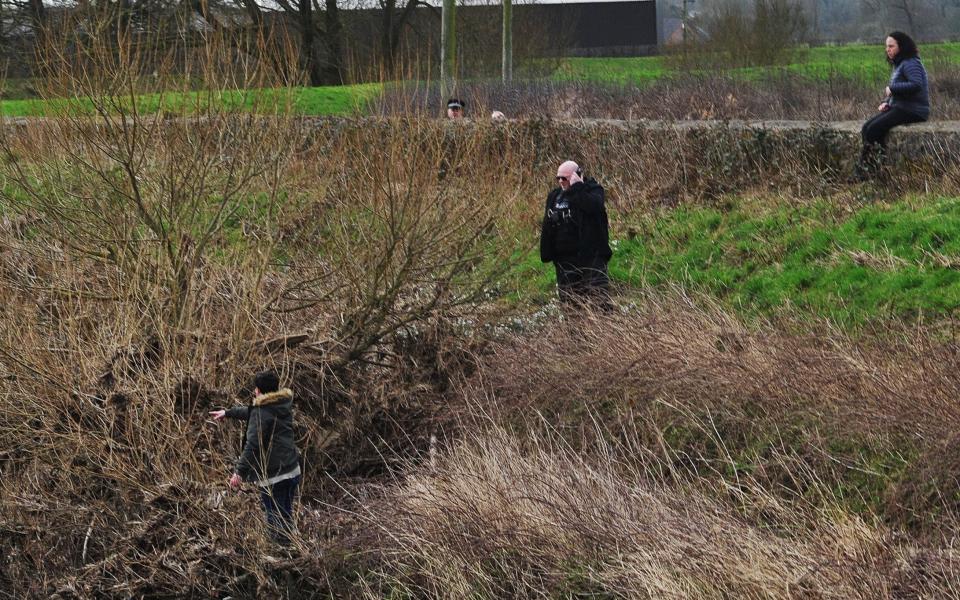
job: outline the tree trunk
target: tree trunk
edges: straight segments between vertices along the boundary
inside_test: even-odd
[[[396,0],[385,0],[383,7],[383,17],[381,37],[381,51],[384,74],[388,78],[393,75],[395,67],[394,38],[394,13],[396,6]]]
[[[340,85],[344,83],[343,74],[343,63],[342,30],[337,0],[325,0],[326,9],[325,14],[327,59],[320,72],[320,81],[326,85]]]
[[[904,13],[908,23],[909,32],[911,36],[916,36],[916,33],[914,19],[914,11],[911,5],[911,0],[902,0],[895,6]]]
[[[502,34],[502,79],[503,83],[508,83],[512,81],[513,62],[512,25],[512,0],[502,0],[503,5]]]
[[[397,61],[404,28],[412,15],[414,10],[419,4],[418,0],[408,0],[398,15],[396,11],[396,0],[386,0],[383,27],[382,44],[383,62],[387,75],[393,75],[397,67]]]
[[[132,14],[132,4],[131,0],[120,0],[117,4],[116,27],[116,38],[118,43],[129,34]]]
[[[307,75],[310,86],[322,85],[322,75],[317,58],[316,46],[317,28],[314,20],[312,0],[298,0],[298,15],[301,34],[301,42],[299,52],[300,69]]]
[[[455,88],[452,84],[455,77],[456,61],[456,0],[443,0],[441,35],[441,71],[440,75],[441,81],[441,95],[445,96]]]
[[[39,49],[41,55],[46,50],[47,38],[47,15],[43,0],[29,0],[28,10],[35,37],[35,48]]]

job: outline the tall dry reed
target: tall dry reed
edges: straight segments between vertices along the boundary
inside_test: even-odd
[[[945,547],[930,551],[900,539],[885,528],[828,508],[816,511],[787,500],[749,477],[709,480],[663,481],[666,466],[642,451],[645,445],[635,438],[622,445],[601,441],[576,450],[542,422],[523,437],[488,423],[468,433],[429,466],[411,466],[410,473],[390,487],[385,501],[364,514],[381,533],[383,573],[367,587],[367,597],[382,597],[397,593],[430,598],[504,597],[729,598],[842,598],[951,597],[958,582],[954,550]]]

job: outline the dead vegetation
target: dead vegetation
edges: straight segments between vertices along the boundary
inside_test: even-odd
[[[958,470],[952,457],[958,416],[954,404],[960,383],[952,366],[956,348],[916,332],[891,330],[855,341],[835,331],[798,332],[788,323],[747,327],[718,310],[697,306],[682,294],[646,297],[624,314],[584,315],[496,344],[479,372],[461,388],[460,436],[435,463],[412,465],[388,491],[388,500],[370,516],[371,525],[380,528],[387,571],[372,596],[392,590],[431,597],[528,597],[594,594],[633,598],[953,597],[959,579],[951,540],[958,527],[954,489]]]
[[[100,71],[64,64],[53,81],[73,94],[51,121],[4,130],[3,244],[0,260],[5,316],[0,322],[2,385],[0,543],[9,560],[0,574],[0,588],[18,597],[112,597],[228,594],[271,596],[296,587],[305,594],[329,590],[354,571],[337,576],[316,557],[343,551],[362,533],[344,533],[316,501],[337,498],[338,486],[322,476],[326,467],[347,479],[384,471],[383,440],[405,439],[415,448],[421,440],[405,421],[436,410],[431,403],[455,371],[469,363],[448,340],[454,322],[479,325],[497,308],[485,300],[497,275],[510,267],[515,227],[502,206],[516,198],[496,194],[501,178],[471,181],[463,174],[483,134],[456,141],[454,153],[442,127],[415,122],[383,123],[371,139],[307,136],[301,122],[285,117],[281,100],[264,116],[214,100],[237,83],[219,80],[213,67],[206,75],[212,89],[190,101],[173,103],[164,116],[147,116],[131,80],[140,69],[136,52],[125,62],[95,61]],[[224,485],[240,437],[237,428],[214,429],[205,419],[209,409],[246,401],[250,374],[268,365],[278,369],[298,394],[298,427],[308,471],[298,559],[264,563],[269,547],[262,538],[257,494],[227,495]],[[214,55],[238,72],[232,49]],[[261,65],[250,64],[245,72],[254,87]],[[92,44],[90,54],[113,51]]]
[[[949,547],[923,553],[918,547],[895,536],[885,528],[842,513],[811,509],[800,499],[785,499],[749,476],[708,481],[665,482],[663,475],[667,467],[641,443],[621,445],[602,443],[574,451],[556,432],[518,437],[496,427],[481,429],[453,446],[433,470],[417,468],[392,493],[390,506],[372,516],[382,531],[387,575],[369,595],[376,598],[397,590],[416,597],[527,597],[597,595],[621,598],[750,598],[837,597],[852,598],[931,597],[950,594],[957,575],[950,565],[956,557]]]
[[[938,334],[894,324],[877,327],[854,338],[825,324],[766,322],[749,326],[701,298],[695,301],[680,290],[668,296],[653,295],[639,301],[639,308],[622,314],[593,315],[571,324],[558,324],[534,337],[521,336],[491,353],[480,394],[507,415],[524,415],[536,410],[557,427],[576,426],[589,433],[594,427],[570,407],[603,412],[608,426],[612,419],[624,426],[638,419],[665,424],[686,414],[709,414],[747,437],[767,427],[790,423],[808,426],[828,436],[838,435],[844,439],[922,447],[950,439],[960,419],[954,400],[960,392],[960,380],[952,365],[958,348],[953,341],[938,340]],[[658,447],[656,438],[645,441]]]
[[[0,241],[0,554],[0,596],[37,597],[543,596],[682,597],[946,597],[958,585],[953,550],[945,542],[956,530],[952,452],[957,419],[956,347],[938,331],[892,326],[852,339],[826,326],[788,320],[750,325],[687,295],[632,294],[621,313],[547,319],[544,328],[503,335],[502,278],[533,244],[541,200],[556,162],[574,152],[611,188],[613,205],[623,213],[686,202],[715,202],[722,193],[787,182],[834,186],[817,157],[795,152],[789,137],[760,147],[727,128],[702,136],[679,130],[673,139],[621,132],[576,145],[568,123],[531,122],[511,129],[488,123],[465,126],[407,117],[363,122],[329,121],[308,130],[275,103],[268,118],[210,100],[233,85],[216,74],[256,74],[267,65],[238,66],[235,52],[211,50],[231,67],[208,72],[212,94],[146,118],[129,77],[138,72],[136,55],[104,72],[67,70],[52,80],[77,98],[46,124],[5,130]],[[255,492],[226,493],[225,481],[240,438],[238,428],[213,428],[206,411],[245,399],[252,371],[275,366],[296,392],[298,435],[306,464],[297,546],[291,556],[278,556],[264,539]],[[910,171],[903,182],[918,187],[928,180]]]
[[[699,72],[681,71],[653,82],[617,84],[573,81],[566,82],[545,80],[517,82],[507,86],[489,82],[464,82],[459,84],[458,93],[470,101],[469,116],[485,120],[492,110],[500,110],[510,118],[666,120],[751,120],[864,121],[872,115],[884,82],[855,77],[839,72],[810,76],[799,75],[786,69],[776,70],[751,78],[702,65]],[[387,115],[424,114],[431,117],[442,114],[442,101],[432,88],[421,85],[405,84],[388,87],[382,99],[374,105],[376,112]],[[960,67],[946,61],[936,61],[936,76],[931,78],[930,91],[935,102],[933,120],[957,120],[960,116],[957,90],[960,83]]]

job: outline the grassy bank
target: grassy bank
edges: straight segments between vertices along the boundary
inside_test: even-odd
[[[625,288],[679,286],[715,298],[729,309],[747,318],[768,317],[787,311],[852,327],[884,320],[935,320],[953,317],[960,306],[960,199],[953,197],[914,197],[893,202],[854,206],[842,198],[822,199],[809,203],[794,203],[747,196],[725,199],[725,206],[693,206],[636,213],[616,220],[613,229],[614,256],[609,266],[612,279]],[[541,266],[535,252],[514,273],[519,297],[541,300],[551,297],[554,281],[552,265]]]
[[[218,106],[225,110],[245,109],[268,113],[278,111],[310,116],[337,115],[346,116],[365,112],[367,103],[379,96],[383,88],[382,84],[360,84],[351,86],[297,87],[286,89],[239,90],[220,90],[212,93],[194,92],[173,92],[148,94],[136,97],[136,108],[142,115],[166,111],[182,114],[203,114],[211,106]],[[11,117],[55,116],[68,112],[93,113],[93,103],[82,99],[62,100],[21,99],[0,101],[0,115]],[[126,106],[131,104],[131,97],[118,97],[116,101]]]
[[[726,210],[705,207],[685,208],[640,216],[629,226],[633,236],[621,241],[611,269],[615,277],[631,285],[681,284],[712,294],[731,308],[750,315],[763,315],[790,308],[848,325],[884,318],[910,319],[952,316],[960,305],[960,201],[956,198],[917,199],[851,208],[824,201],[798,206],[767,206],[762,200],[738,199]]]
[[[882,44],[871,45],[826,46],[798,49],[794,63],[780,66],[721,69],[714,67],[694,68],[690,74],[709,74],[722,70],[754,79],[779,74],[797,75],[820,80],[839,78],[869,81],[881,81],[889,76],[889,68],[884,61]],[[587,81],[597,83],[629,85],[643,85],[681,73],[673,64],[672,58],[665,56],[609,58],[568,58],[561,63],[554,78],[563,81]],[[960,43],[925,44],[922,49],[922,56],[929,69],[935,73],[938,66],[945,64],[955,65],[960,63]]]

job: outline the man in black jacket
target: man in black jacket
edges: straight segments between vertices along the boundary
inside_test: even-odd
[[[261,498],[271,536],[279,544],[288,546],[293,528],[293,503],[300,480],[301,471],[299,461],[300,456],[294,440],[292,403],[293,393],[289,388],[279,389],[279,380],[275,372],[269,370],[257,374],[254,379],[254,397],[249,405],[209,412],[216,422],[226,418],[245,420],[246,425],[242,451],[229,482],[230,487],[237,489],[243,480],[260,486]]]
[[[612,255],[609,243],[608,220],[605,208],[604,189],[592,178],[582,179],[582,171],[574,161],[566,161],[559,166],[556,178],[560,186],[550,192],[547,198],[541,233],[541,261],[553,262],[556,270],[559,298],[564,302],[598,301],[602,305],[607,305],[609,283],[607,271],[607,264]]]

